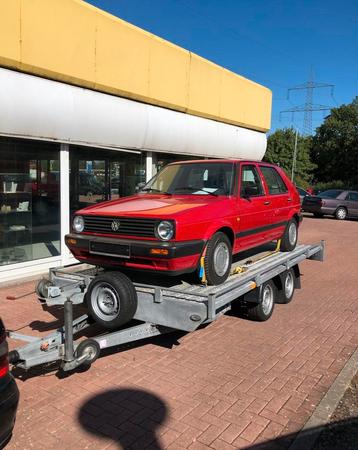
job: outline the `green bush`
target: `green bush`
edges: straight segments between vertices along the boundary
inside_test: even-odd
[[[314,184],[313,188],[315,192],[322,192],[331,189],[354,189],[354,187],[352,186],[347,185],[347,184],[340,180],[334,180],[336,181],[324,182],[319,182],[315,184]]]

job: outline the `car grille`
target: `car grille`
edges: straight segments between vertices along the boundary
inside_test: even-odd
[[[153,219],[113,217],[84,216],[84,232],[91,232],[105,234],[113,234],[134,236],[143,237],[155,237],[155,226],[158,221],[157,219]]]

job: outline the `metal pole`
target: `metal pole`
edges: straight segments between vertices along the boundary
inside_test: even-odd
[[[73,333],[73,305],[70,297],[68,297],[64,304],[64,311],[65,333],[65,361],[70,362],[68,361],[73,361],[74,357]]]
[[[293,182],[295,169],[296,167],[297,149],[298,134],[298,130],[296,128],[295,140],[293,156],[292,167],[291,177],[291,181]]]

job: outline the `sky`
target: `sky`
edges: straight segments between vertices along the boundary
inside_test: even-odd
[[[272,130],[293,126],[303,133],[303,113],[282,113],[280,112],[305,103],[305,91],[291,91],[287,101],[287,90],[311,80],[334,85],[333,94],[330,88],[314,89],[313,103],[332,107],[351,102],[358,93],[358,0],[334,0],[240,0],[86,0],[90,3],[125,20],[246,77],[270,88],[273,93]],[[313,130],[320,125],[329,111],[313,112]]]

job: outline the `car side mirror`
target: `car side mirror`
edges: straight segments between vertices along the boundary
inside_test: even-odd
[[[141,182],[137,184],[135,188],[135,192],[139,192],[146,184],[145,182]]]

